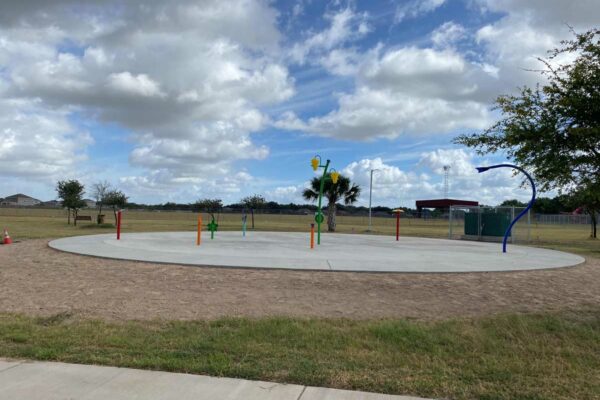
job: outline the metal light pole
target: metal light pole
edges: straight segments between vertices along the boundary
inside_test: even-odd
[[[371,169],[370,172],[370,181],[369,200],[369,217],[368,232],[370,232],[372,228],[372,213],[371,209],[372,201],[372,192],[373,174],[374,172],[380,170],[378,169]]]

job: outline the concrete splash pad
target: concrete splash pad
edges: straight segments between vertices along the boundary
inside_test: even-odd
[[[203,232],[201,246],[195,246],[196,232],[156,232],[123,234],[118,242],[114,234],[81,236],[58,239],[50,242],[48,246],[62,251],[86,255],[117,259],[204,266],[279,269],[377,272],[414,272],[427,273],[517,271],[565,267],[579,264],[585,261],[582,257],[564,252],[509,244],[508,253],[502,254],[500,244],[452,240],[403,237],[397,243],[394,237],[384,236],[349,234],[322,234],[322,246],[315,246],[314,250],[309,249],[309,235],[305,233],[271,232],[248,232],[245,238],[238,232],[217,232],[214,240],[210,240],[210,233]]]

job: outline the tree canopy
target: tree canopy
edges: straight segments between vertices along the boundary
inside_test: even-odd
[[[108,207],[112,208],[114,214],[115,220],[115,224],[117,220],[117,211],[122,209],[126,206],[128,198],[122,191],[114,189],[116,190],[110,190],[106,192],[102,202]]]
[[[63,207],[67,208],[68,222],[70,225],[71,212],[76,219],[78,210],[86,206],[86,204],[83,200],[83,196],[85,192],[85,186],[76,180],[65,180],[57,182],[56,190],[60,200],[61,198]]]
[[[455,143],[462,144],[476,149],[479,154],[501,152],[532,173],[542,191],[556,189],[563,193],[581,193],[579,198],[585,202],[586,210],[594,216],[600,209],[596,205],[600,196],[600,29],[594,29],[582,34],[575,34],[575,39],[561,42],[561,47],[551,51],[549,57],[542,60],[546,67],[541,73],[547,82],[534,88],[523,87],[518,95],[502,95],[496,99],[496,108],[502,113],[502,118],[484,132],[462,135],[455,139]],[[558,64],[561,59],[572,59],[570,63]]]
[[[110,183],[107,181],[100,181],[92,185],[92,196],[96,202],[96,206],[98,209],[98,215],[102,214],[102,209],[104,205],[104,200],[111,187]]]
[[[205,198],[207,199],[200,199],[196,201],[196,202],[192,204],[192,209],[197,212],[202,211],[209,213],[214,220],[214,214],[218,212],[223,208],[223,204],[221,199],[211,199]]]
[[[328,174],[325,179],[323,192],[323,196],[328,199],[327,216],[328,231],[332,232],[335,231],[336,224],[335,219],[337,206],[336,203],[342,201],[347,205],[352,204],[357,201],[361,191],[359,186],[351,183],[350,179],[344,176],[340,175],[337,182],[335,185]],[[310,187],[304,190],[303,197],[307,200],[314,200],[318,199],[320,188],[320,178],[316,177],[311,180]]]
[[[254,194],[254,195],[245,197],[241,201],[242,204],[251,211],[251,227],[253,230],[255,226],[254,215],[254,210],[263,208],[268,204],[263,196]]]

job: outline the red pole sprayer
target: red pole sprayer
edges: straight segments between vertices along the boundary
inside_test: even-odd
[[[120,240],[121,232],[121,231],[122,211],[120,209],[117,213],[117,240]]]
[[[392,211],[395,215],[396,213],[396,241],[399,241],[399,237],[400,219],[400,214],[404,212],[404,211],[398,208],[399,209],[395,209]]]

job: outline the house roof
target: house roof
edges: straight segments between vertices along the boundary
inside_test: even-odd
[[[31,200],[41,201],[30,196],[20,193],[14,195],[8,196],[2,200],[7,201],[16,201],[20,198],[33,199]]]

